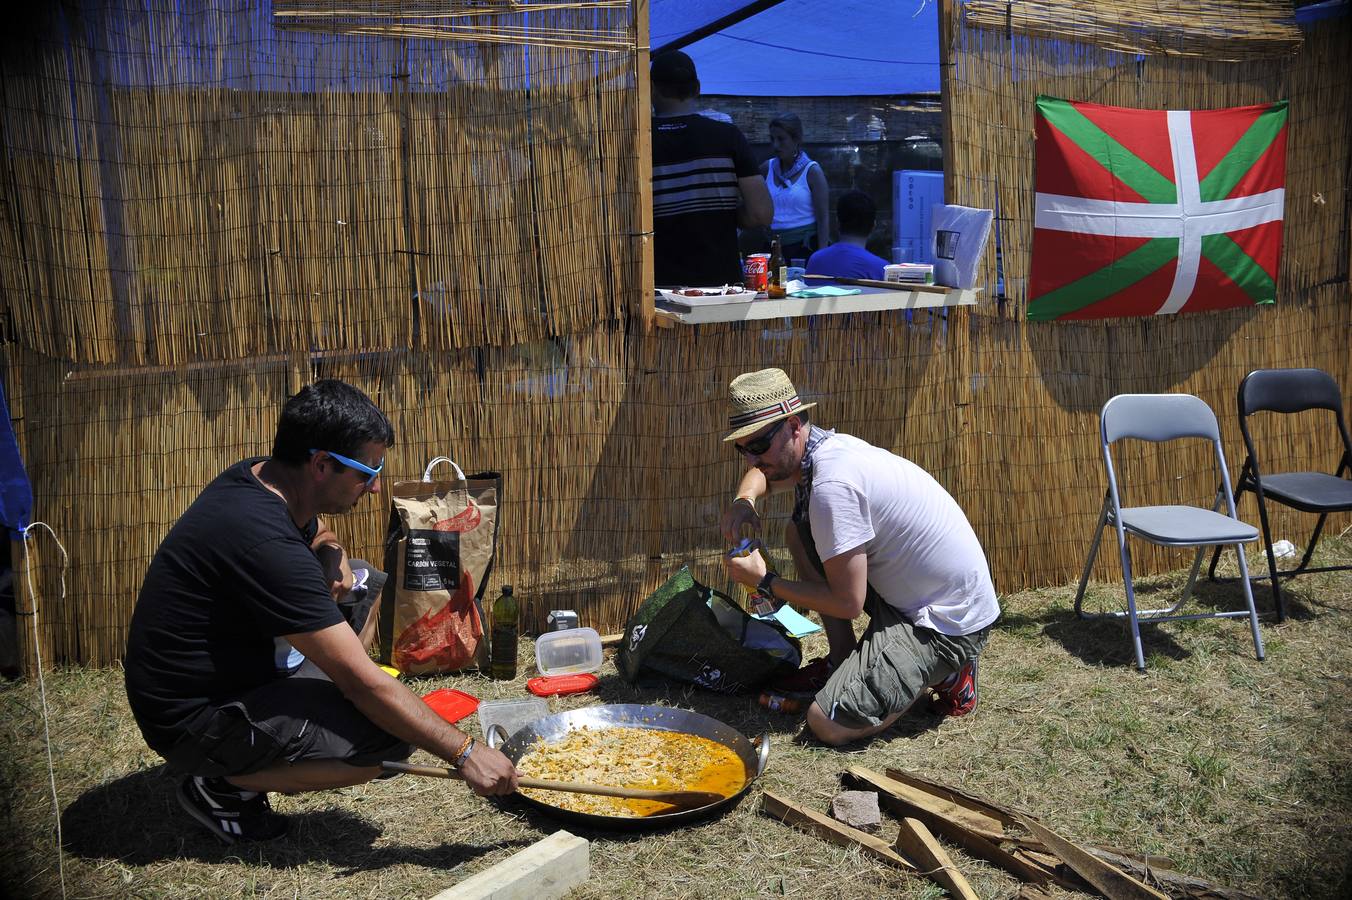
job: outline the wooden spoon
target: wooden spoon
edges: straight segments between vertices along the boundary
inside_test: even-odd
[[[698,808],[728,799],[718,792],[684,790],[661,790],[594,785],[582,783],[560,782],[523,777],[518,779],[518,786],[527,788],[599,795],[660,802],[686,808]],[[380,764],[385,771],[430,777],[464,780],[462,775],[456,770],[444,767],[421,765],[386,760]]]

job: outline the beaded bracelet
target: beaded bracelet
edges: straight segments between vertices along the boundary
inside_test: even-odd
[[[456,752],[451,761],[452,768],[459,769],[469,757],[474,747],[475,742],[472,736],[466,736],[465,740]]]

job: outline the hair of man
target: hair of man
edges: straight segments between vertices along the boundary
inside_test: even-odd
[[[286,464],[300,465],[310,458],[312,449],[330,451],[359,459],[364,448],[373,441],[391,447],[395,440],[394,430],[388,419],[367,395],[355,387],[337,379],[324,379],[308,385],[287,401],[279,418],[271,453],[272,459]]]
[[[870,236],[876,222],[876,206],[867,194],[856,189],[847,191],[840,196],[837,203],[837,216],[840,233],[863,237]]]
[[[650,77],[653,91],[670,100],[687,100],[698,96],[700,92],[700,85],[695,64],[688,55],[680,51],[668,51],[653,58],[650,68]]]

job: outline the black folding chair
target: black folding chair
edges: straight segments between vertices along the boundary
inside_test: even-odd
[[[1344,475],[1352,475],[1352,444],[1345,419],[1339,386],[1330,375],[1320,369],[1300,368],[1296,369],[1261,369],[1248,373],[1239,386],[1237,400],[1240,426],[1247,455],[1234,489],[1236,504],[1244,491],[1251,491],[1256,495],[1278,622],[1285,619],[1285,610],[1278,580],[1307,572],[1335,571],[1352,569],[1349,565],[1318,567],[1308,567],[1329,513],[1352,511],[1352,480]],[[1262,411],[1289,414],[1318,409],[1333,411],[1343,450],[1335,474],[1313,471],[1302,471],[1261,474],[1254,442],[1249,429],[1249,415]],[[1300,563],[1294,569],[1278,571],[1266,504],[1268,500],[1308,513],[1316,513],[1319,517]],[[1219,549],[1211,559],[1208,575],[1214,581]]]

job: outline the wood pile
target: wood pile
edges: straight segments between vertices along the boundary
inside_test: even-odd
[[[768,790],[763,794],[762,811],[769,816],[843,846],[854,846],[908,873],[932,878],[954,897],[973,900],[978,896],[936,834],[970,854],[1006,871],[1023,881],[1020,896],[1033,900],[1046,895],[1043,889],[1052,886],[1089,893],[1115,900],[1257,900],[1252,895],[1175,871],[1173,859],[1117,848],[1093,846],[1067,838],[1028,813],[997,804],[993,801],[894,768],[882,773],[852,765],[841,776],[847,789],[877,791],[882,805],[899,819],[898,833],[893,842],[855,828]]]

